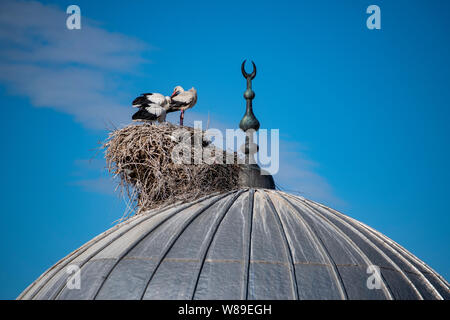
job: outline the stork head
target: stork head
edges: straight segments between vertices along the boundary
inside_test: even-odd
[[[185,91],[184,90],[181,86],[176,86],[174,89],[173,94],[172,92],[171,98],[172,98],[177,95]]]

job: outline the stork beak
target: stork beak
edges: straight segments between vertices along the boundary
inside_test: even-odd
[[[173,91],[172,96],[171,94],[171,98],[172,98],[178,94],[178,92],[177,91]]]

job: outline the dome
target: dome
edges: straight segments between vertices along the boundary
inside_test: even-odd
[[[308,299],[450,299],[449,284],[422,261],[389,238],[360,222],[318,203],[276,190],[248,188],[207,196],[192,202],[173,205],[133,217],[96,237],[55,264],[24,291],[17,299]],[[76,264],[81,270],[81,289],[69,289],[66,284],[68,278],[67,267]],[[380,273],[378,289],[368,287],[368,266],[378,266]]]

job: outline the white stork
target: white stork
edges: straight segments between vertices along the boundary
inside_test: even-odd
[[[170,98],[171,98],[170,106],[167,112],[181,111],[180,118],[180,126],[183,126],[184,111],[191,108],[196,104],[197,100],[197,90],[193,87],[186,91],[180,86],[176,86]]]
[[[160,123],[165,121],[166,115],[166,109],[156,104],[149,104],[151,105],[147,105],[144,107],[140,107],[138,111],[134,114],[133,113],[132,120],[135,121],[145,121],[152,122],[152,123],[156,121],[160,122]]]
[[[167,96],[165,96],[159,93],[145,93],[133,100],[132,104],[133,106],[138,108],[143,107],[146,105],[154,104],[159,105],[164,108],[164,107],[169,106],[171,102],[171,98]]]
[[[158,120],[158,122],[164,122],[166,117],[166,111],[170,108],[171,98],[167,96],[166,97],[159,93],[145,93],[135,99],[132,104],[134,108],[135,107],[140,109],[132,116],[132,120],[137,121],[143,121],[141,120],[152,122]]]

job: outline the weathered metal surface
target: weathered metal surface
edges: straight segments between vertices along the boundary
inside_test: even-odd
[[[264,170],[260,168],[257,164],[241,164],[241,169],[239,175],[239,186],[243,188],[256,188],[275,189],[275,183],[272,175],[265,172],[267,174],[261,174]]]
[[[243,189],[223,194],[209,196],[190,203],[178,204],[135,217],[111,229],[95,238],[57,263],[26,289],[17,299],[387,299],[450,299],[449,284],[422,261],[382,234],[347,216],[307,199],[268,189]],[[66,284],[68,278],[67,265],[76,264],[81,268],[81,289],[69,289]],[[378,266],[381,272],[380,289],[368,289],[367,284],[369,264]]]

